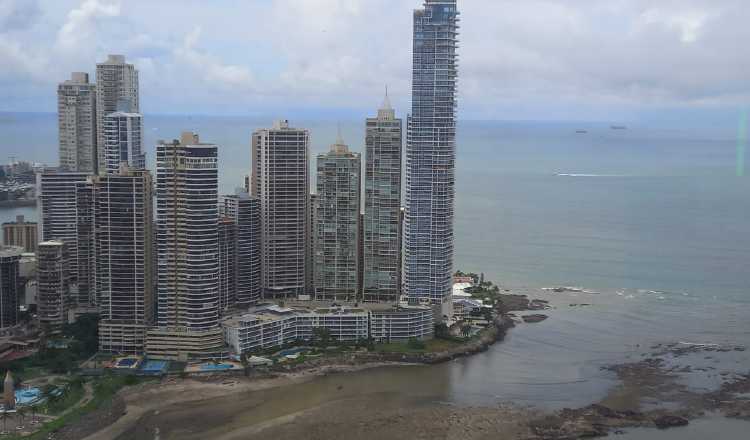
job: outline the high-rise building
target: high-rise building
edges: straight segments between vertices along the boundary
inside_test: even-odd
[[[180,141],[157,143],[157,227],[158,283],[157,328],[147,332],[146,351],[149,356],[171,359],[208,358],[219,355],[222,351],[219,302],[218,183],[217,160],[217,145],[201,143],[196,133],[183,132]]]
[[[368,118],[366,122],[365,183],[364,201],[365,209],[363,229],[363,301],[398,301],[401,289],[399,284],[401,243],[400,228],[402,153],[402,120],[397,118],[386,93],[385,99],[375,118]]]
[[[404,287],[409,300],[413,302],[443,304],[451,293],[451,278],[453,266],[454,238],[453,232],[454,214],[456,135],[457,30],[459,21],[456,0],[425,0],[423,8],[414,11],[413,36],[412,112],[408,120],[406,159],[404,242]]]
[[[37,297],[38,315],[40,323],[48,327],[53,331],[59,331],[67,319],[69,297],[68,268],[68,258],[65,242],[58,240],[40,242],[37,249]]]
[[[307,235],[308,239],[307,241],[306,272],[306,292],[314,293],[315,289],[315,266],[314,262],[315,244],[315,231],[318,195],[312,192],[309,196],[309,208],[310,218],[309,218]]]
[[[152,176],[147,170],[133,170],[123,165],[117,174],[108,174],[95,178],[93,187],[94,199],[94,228],[96,259],[96,288],[100,313],[99,330],[99,350],[111,353],[138,354],[143,352],[147,327],[153,324],[154,308],[153,236],[152,225],[153,210],[152,203]]]
[[[218,226],[218,241],[219,249],[218,253],[219,261],[219,306],[221,314],[230,309],[235,305],[236,299],[238,268],[238,262],[237,253],[238,249],[237,236],[237,226],[234,220],[223,216],[219,221]]]
[[[236,306],[244,308],[255,304],[261,299],[261,235],[260,202],[257,197],[251,197],[246,191],[238,190],[235,195],[223,196],[220,205],[220,216],[232,219],[236,225],[236,257],[237,261],[236,284]]]
[[[96,104],[97,160],[100,174],[105,171],[107,160],[106,156],[105,125],[105,119],[107,115],[118,111],[118,105],[122,106],[127,101],[130,108],[129,112],[140,113],[138,73],[133,64],[126,63],[124,55],[109,55],[107,60],[102,63],[97,63],[96,72]]]
[[[142,126],[142,115],[125,109],[123,107],[132,107],[128,105],[123,105],[122,110],[107,114],[104,118],[104,140],[105,150],[104,155],[105,161],[103,167],[106,173],[114,174],[118,172],[121,163],[126,163],[130,168],[141,169],[146,169],[145,156],[142,146],[143,139]]]
[[[305,293],[306,282],[309,211],[309,152],[310,136],[308,130],[291,128],[286,120],[276,122],[272,128],[255,131],[252,138],[253,165],[251,186],[253,195],[259,198],[261,206],[261,241],[262,245],[261,276],[262,295],[266,298],[275,297],[298,296]]]
[[[61,240],[66,246],[66,266],[69,273],[66,282],[78,304],[89,304],[94,297],[92,290],[93,270],[92,248],[91,207],[90,176],[86,173],[61,172],[54,170],[47,170],[37,175],[37,203],[40,216],[38,227],[39,241]]]
[[[25,252],[35,253],[38,241],[37,222],[27,222],[23,215],[18,215],[15,222],[7,222],[2,224],[3,236],[3,246],[15,246],[23,248]]]
[[[62,170],[77,172],[95,173],[97,164],[96,149],[97,136],[96,129],[96,107],[97,101],[96,86],[89,82],[89,77],[87,73],[79,72],[72,72],[71,79],[58,84],[58,126],[59,148],[59,164]]]
[[[357,297],[359,284],[358,275],[359,256],[358,251],[360,203],[361,168],[360,154],[351,152],[340,137],[327,153],[318,155],[317,160],[317,201],[315,233],[314,258],[315,298],[319,300],[352,300]]]
[[[22,281],[20,277],[19,263],[24,249],[17,247],[0,247],[0,329],[2,329],[16,325],[18,321],[18,308],[19,291]]]

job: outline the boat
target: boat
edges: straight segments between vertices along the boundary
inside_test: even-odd
[[[588,133],[587,130],[582,130],[583,129],[579,130],[576,130],[576,133],[579,134],[584,134]]]
[[[627,128],[626,126],[622,125],[612,125],[611,124],[610,129],[615,130],[626,130]]]

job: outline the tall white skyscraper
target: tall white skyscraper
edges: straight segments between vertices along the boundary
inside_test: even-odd
[[[413,302],[441,304],[450,296],[454,248],[454,214],[456,133],[457,31],[459,22],[456,0],[425,0],[424,7],[413,12],[413,52],[412,111],[408,121],[406,157],[406,182],[404,234],[404,287],[409,300]]]
[[[102,63],[97,63],[96,74],[96,118],[97,144],[97,163],[99,172],[104,173],[106,169],[107,157],[106,159],[105,122],[106,116],[118,111],[118,105],[122,106],[124,102],[128,102],[130,113],[140,113],[138,73],[133,64],[126,63],[124,55],[109,55],[107,60]]]
[[[104,153],[105,161],[103,166],[106,173],[111,174],[117,174],[123,162],[133,169],[145,169],[145,153],[143,149],[142,115],[131,111],[132,107],[129,100],[121,102],[119,110],[104,117],[104,137],[105,149]]]
[[[275,122],[273,128],[257,130],[252,137],[253,170],[251,184],[252,194],[260,199],[262,256],[261,267],[262,274],[261,278],[262,294],[265,298],[290,296],[295,297],[306,292],[307,253],[309,242],[309,150],[310,138],[308,130],[291,128],[286,120]]]
[[[77,172],[94,173],[96,169],[96,144],[97,140],[96,125],[96,86],[89,82],[89,74],[81,72],[72,72],[71,79],[58,84],[58,126],[59,148],[59,162],[60,168],[66,171]]]

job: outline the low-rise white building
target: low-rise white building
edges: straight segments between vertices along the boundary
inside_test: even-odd
[[[314,340],[314,328],[326,328],[332,340],[342,342],[353,342],[366,340],[370,337],[379,342],[390,341],[405,341],[411,338],[428,339],[432,337],[434,332],[433,315],[432,309],[428,307],[412,306],[394,308],[376,304],[368,304],[361,307],[335,305],[317,307],[313,305],[287,307],[265,304],[253,308],[247,313],[225,319],[222,323],[225,340],[231,351],[237,354],[255,352],[288,344]]]

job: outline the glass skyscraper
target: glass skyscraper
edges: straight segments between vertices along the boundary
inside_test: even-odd
[[[414,11],[412,109],[408,122],[406,157],[406,181],[404,237],[404,288],[409,300],[413,302],[440,304],[450,295],[453,265],[454,239],[453,231],[454,213],[456,134],[457,30],[459,21],[456,0],[425,0],[424,7]]]

